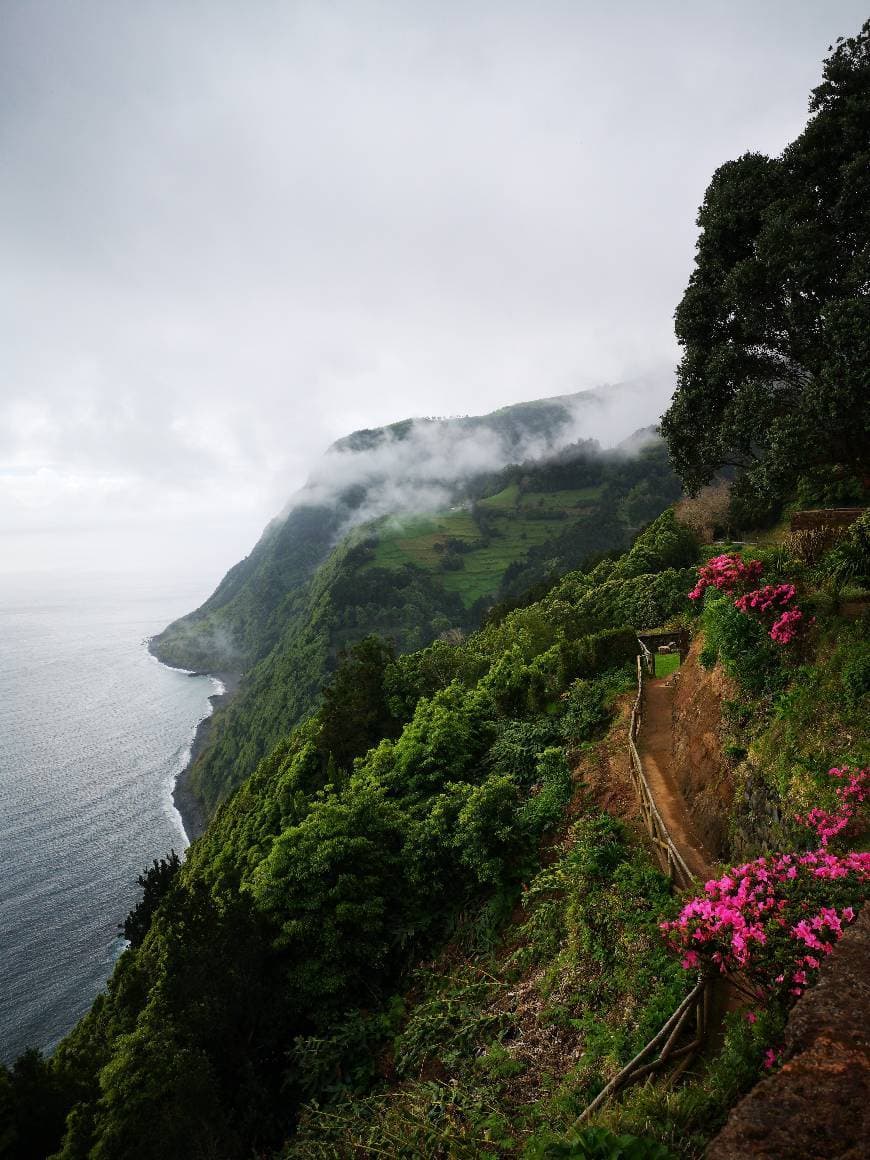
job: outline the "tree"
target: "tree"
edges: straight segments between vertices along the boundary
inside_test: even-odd
[[[721,480],[712,485],[702,488],[696,497],[683,499],[675,505],[675,511],[678,521],[693,532],[704,543],[711,543],[716,535],[730,527],[731,485],[729,481]]]
[[[71,1101],[62,1081],[37,1049],[29,1049],[19,1056],[10,1069],[0,1064],[0,1159],[5,1160],[39,1160],[55,1151],[61,1140],[64,1123]]]
[[[676,334],[683,348],[676,393],[661,425],[675,467],[693,494],[727,464],[739,468],[738,493],[754,494],[773,504],[789,492],[798,476],[813,467],[835,465],[845,474],[867,474],[870,441],[870,76],[870,20],[855,38],[840,40],[825,63],[822,84],[812,92],[808,127],[777,159],[749,153],[716,171],[698,216],[700,231],[694,272],[675,316]]]
[[[158,905],[167,894],[181,864],[179,856],[173,849],[168,857],[159,860],[155,859],[151,867],[145,869],[137,879],[138,884],[143,888],[143,896],[127,917],[123,925],[123,935],[135,948],[141,944],[151,925],[153,915]]]
[[[395,736],[400,726],[389,707],[384,683],[387,670],[395,660],[395,651],[391,643],[371,634],[355,645],[350,651],[340,654],[340,663],[329,686],[324,691],[320,719],[320,747],[326,758],[331,755],[339,769],[348,770],[355,757],[361,756],[384,736]]]

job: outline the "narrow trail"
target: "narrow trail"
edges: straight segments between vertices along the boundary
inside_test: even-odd
[[[673,775],[673,705],[677,674],[667,677],[645,680],[641,726],[636,743],[642,759],[646,778],[657,807],[674,844],[690,869],[703,883],[715,877],[714,860],[696,832],[688,804]],[[724,1017],[728,1012],[745,1008],[745,1000],[733,986],[726,986],[723,979],[717,979],[710,997],[706,1051],[715,1053],[724,1043]]]
[[[673,705],[675,680],[673,675],[644,681],[641,727],[637,739],[637,745],[651,793],[672,840],[691,871],[704,882],[713,876],[712,860],[696,832],[685,797],[677,785],[671,770],[673,750]]]

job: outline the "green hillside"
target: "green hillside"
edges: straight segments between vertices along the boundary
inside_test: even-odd
[[[509,566],[524,558],[531,548],[539,547],[558,538],[565,530],[566,521],[587,522],[592,527],[598,510],[603,486],[540,492],[521,492],[518,482],[513,482],[494,495],[479,500],[474,511],[467,509],[404,521],[387,519],[377,530],[378,541],[372,566],[395,568],[407,564],[440,574],[440,581],[446,590],[458,594],[467,609],[483,597],[496,595]],[[475,514],[484,518],[481,522],[475,521]]]
[[[275,1157],[570,1156],[570,1125],[591,1097],[647,1041],[690,988],[694,978],[667,949],[658,926],[679,908],[642,835],[607,812],[583,779],[625,740],[620,706],[633,688],[636,630],[680,621],[706,637],[705,664],[722,666],[736,684],[728,716],[732,748],[752,770],[751,814],[738,793],[733,802],[743,855],[756,852],[758,806],[784,821],[777,842],[800,842],[793,815],[825,797],[827,767],[870,758],[860,725],[869,707],[866,634],[820,588],[840,559],[853,560],[853,582],[870,583],[865,526],[812,567],[777,547],[754,555],[774,583],[800,577],[802,608],[814,607],[817,623],[797,647],[781,648],[726,595],[711,589],[700,611],[687,597],[707,553],[667,511],[620,557],[565,576],[540,599],[497,618],[475,633],[400,656],[376,636],[360,642],[337,668],[314,714],[282,738],[224,804],[183,865],[156,872],[127,928],[133,945],[120,959],[106,993],[47,1063],[0,1080],[17,1109],[37,1092],[42,1130],[60,1142],[60,1158],[265,1155]],[[769,998],[754,1025],[733,1018],[685,1085],[669,1092],[666,1081],[631,1090],[599,1116],[597,1129],[653,1137],[688,1158],[697,1157],[738,1093],[754,1081],[792,999]],[[849,876],[820,897],[855,910],[863,891]]]
[[[152,640],[152,651],[165,663],[196,669],[242,672],[267,655],[291,617],[299,588],[306,585],[348,528],[362,523],[359,513],[385,483],[405,484],[398,466],[378,460],[379,453],[411,445],[418,438],[429,448],[434,440],[442,440],[449,461],[449,448],[459,440],[487,439],[490,458],[496,446],[502,465],[522,459],[523,447],[565,443],[564,432],[586,408],[591,418],[613,390],[518,404],[487,415],[444,420],[406,420],[381,428],[358,431],[336,442],[326,453],[319,473],[289,504],[287,510],[269,524],[249,556],[232,568],[203,606],[174,622]],[[435,461],[432,481],[462,504],[478,488],[486,486],[487,474],[450,474],[450,464]],[[331,464],[337,465],[341,484],[331,482]]]
[[[203,608],[175,623],[151,643],[159,658],[184,667],[214,669],[233,667],[245,673],[233,702],[217,711],[211,723],[208,743],[187,775],[184,786],[208,815],[255,767],[258,761],[315,706],[318,695],[344,650],[373,632],[389,640],[399,653],[419,648],[448,632],[474,630],[493,603],[629,542],[635,531],[680,495],[662,443],[653,441],[637,454],[605,454],[590,444],[573,445],[542,461],[521,463],[467,480],[456,494],[457,506],[440,513],[382,518],[340,534],[350,509],[347,496],[333,507],[302,507],[268,529],[252,554],[231,572]],[[377,437],[369,431],[362,443],[367,448]]]
[[[576,437],[586,423],[593,429],[602,409],[637,406],[631,383],[505,407],[487,415],[447,419],[410,419],[382,428],[358,431],[333,444],[311,479],[264,531],[251,553],[228,572],[204,605],[169,625],[150,642],[153,653],[166,663],[185,668],[243,673],[270,653],[292,616],[300,592],[346,533],[372,521],[365,513],[373,505],[406,520],[422,513],[433,514],[433,493],[445,496],[438,518],[448,518],[520,478],[520,468],[541,493],[575,486],[596,488],[611,474],[615,489],[604,505],[608,510],[651,474],[650,492],[641,491],[628,505],[619,535],[608,534],[605,547],[621,546],[632,532],[663,509],[678,493],[678,486],[661,450],[640,473],[630,470],[635,454],[611,457],[612,472],[595,441]],[[503,522],[494,538],[508,538],[484,565],[477,561],[478,579],[464,584],[456,576],[445,583],[447,592],[459,592],[466,607],[499,589],[498,561],[509,565],[549,538],[537,527],[512,528]],[[384,566],[421,565],[419,550],[391,552],[385,544]],[[419,494],[407,473],[422,463]],[[474,539],[470,526],[459,526],[456,539]],[[458,465],[452,461],[455,447],[465,447],[465,459]],[[430,566],[424,552],[421,567]],[[531,499],[520,507],[533,509]],[[554,524],[547,533],[559,534]]]

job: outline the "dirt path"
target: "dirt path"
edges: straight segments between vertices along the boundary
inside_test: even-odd
[[[675,685],[673,676],[645,680],[641,725],[637,743],[650,789],[660,814],[675,845],[693,874],[705,881],[713,876],[712,861],[693,825],[685,797],[677,786],[671,772],[673,745],[672,711]]]

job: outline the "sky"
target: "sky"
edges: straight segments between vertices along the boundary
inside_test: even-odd
[[[667,381],[678,357],[671,319],[692,268],[697,209],[715,167],[751,149],[776,154],[801,131],[829,43],[860,28],[867,6],[850,0],[610,0],[391,0],[233,0],[1,0],[0,5],[0,574],[63,569],[168,573],[200,578],[207,591],[248,550],[337,436],[406,417],[484,413],[501,405],[629,380]]]

